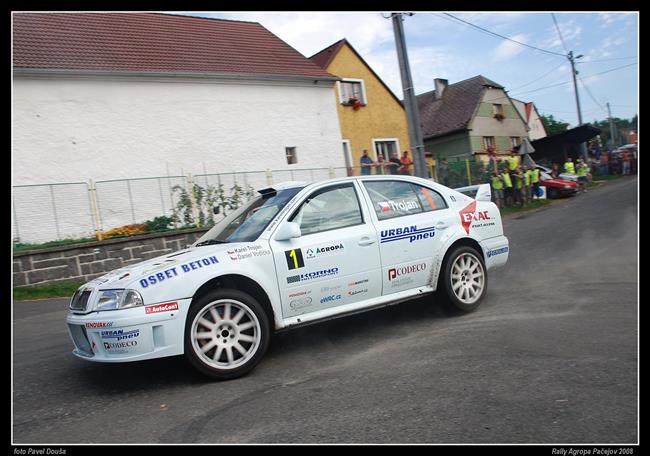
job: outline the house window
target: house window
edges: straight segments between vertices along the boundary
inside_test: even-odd
[[[521,138],[519,137],[510,137],[511,144],[512,148],[513,148],[517,147],[521,145]]]
[[[373,140],[375,150],[375,154],[377,158],[381,155],[386,161],[389,160],[394,152],[398,152],[398,143],[396,139],[394,140],[390,139],[388,140]]]
[[[495,116],[498,115],[504,116],[503,104],[493,104],[493,113]]]
[[[495,149],[495,138],[491,136],[485,136],[484,135],[483,140],[484,147],[486,150],[490,148]]]
[[[355,104],[355,99],[363,105],[367,104],[367,98],[366,98],[364,85],[362,80],[342,80],[340,83],[340,102],[345,105],[351,105]]]
[[[286,159],[288,164],[294,164],[298,163],[297,156],[296,147],[286,147],[285,149]]]

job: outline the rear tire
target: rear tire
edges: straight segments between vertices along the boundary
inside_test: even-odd
[[[270,325],[266,313],[261,305],[249,295],[238,290],[224,289],[210,292],[192,304],[188,313],[185,328],[185,356],[192,365],[203,374],[218,380],[225,380],[240,377],[248,373],[260,362],[268,347],[270,338]]]
[[[487,271],[481,254],[471,247],[467,246],[460,246],[453,249],[445,261],[439,283],[440,294],[447,309],[455,313],[468,313],[477,309],[486,293],[488,282]]]

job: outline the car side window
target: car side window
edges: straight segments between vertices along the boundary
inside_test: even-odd
[[[419,199],[422,206],[425,212],[443,209],[447,208],[447,205],[444,199],[439,193],[434,190],[416,184],[412,184],[412,186]]]
[[[299,224],[302,235],[306,235],[326,231],[362,224],[363,219],[359,202],[353,183],[346,183],[323,188],[315,191],[305,200],[289,220]]]
[[[373,207],[379,220],[384,220],[423,212],[422,204],[411,183],[403,181],[385,181],[365,181],[363,183],[373,203]]]

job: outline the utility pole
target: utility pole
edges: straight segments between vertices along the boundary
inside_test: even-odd
[[[578,73],[575,68],[575,59],[583,56],[580,55],[574,58],[573,51],[569,51],[567,57],[571,64],[573,82],[576,101],[579,125],[583,124],[580,102],[576,76]],[[587,162],[587,149],[585,143],[581,143],[581,149],[584,161]]]
[[[610,142],[609,146],[612,150],[615,146],[616,142],[616,136],[617,136],[611,113],[610,104],[608,101],[606,104],[608,112],[609,123],[610,131]]]
[[[402,84],[409,131],[409,139],[412,147],[413,159],[415,170],[415,175],[424,178],[428,178],[428,174],[427,169],[418,108],[413,86],[412,80],[406,47],[402,22],[402,13],[392,13],[392,18]]]

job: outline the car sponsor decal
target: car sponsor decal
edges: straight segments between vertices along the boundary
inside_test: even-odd
[[[366,289],[356,290],[352,291],[348,291],[347,295],[350,296],[354,296],[360,294],[369,292],[368,291],[367,287]]]
[[[182,274],[189,273],[195,270],[210,266],[219,263],[218,259],[214,256],[208,257],[182,264],[178,267],[173,267],[149,276],[140,280],[139,283],[142,288],[145,288],[179,276],[179,272]]]
[[[166,259],[165,261],[151,265],[151,267],[147,269],[142,272],[142,275],[146,275],[151,274],[167,269],[171,266],[175,265],[179,262],[175,259]]]
[[[305,290],[307,291],[303,291],[291,293],[288,296],[290,299],[293,298],[304,296],[310,294],[311,294],[311,290]]]
[[[101,331],[101,336],[102,340],[105,339],[114,339],[117,341],[128,339],[135,339],[139,337],[140,333],[140,329],[136,329],[128,331],[120,330],[107,330]]]
[[[328,244],[330,245],[312,247],[306,250],[305,254],[305,258],[310,259],[317,258],[323,256],[329,256],[339,254],[344,252],[345,248],[343,243],[336,243],[334,244]]]
[[[460,211],[461,223],[467,234],[469,235],[470,228],[480,228],[490,226],[494,226],[496,222],[487,222],[487,220],[491,220],[488,210],[476,212],[476,201],[472,201],[470,204]],[[472,224],[472,222],[481,222],[477,223]]]
[[[381,212],[399,211],[404,212],[408,212],[412,210],[420,210],[420,205],[417,199],[401,199],[397,200],[390,200],[383,202],[378,202],[379,207],[380,205]]]
[[[352,287],[360,285],[369,282],[369,279],[364,279],[360,280],[348,283],[348,287]]]
[[[487,257],[489,258],[493,256],[501,254],[506,253],[509,251],[509,247],[507,246],[504,247],[495,249],[487,251]]]
[[[321,304],[340,300],[342,297],[342,295],[338,294],[336,295],[329,295],[321,298],[320,301]]]
[[[396,268],[390,268],[388,271],[388,280],[391,281],[401,276],[410,274],[426,270],[426,263],[419,263],[419,264],[404,266]]]
[[[420,240],[434,237],[435,233],[435,227],[418,228],[416,225],[409,226],[400,228],[384,230],[381,231],[381,238],[380,243],[384,243],[403,240],[408,238],[410,243]]]
[[[312,298],[308,296],[300,298],[298,298],[290,301],[289,306],[290,306],[292,310],[297,310],[306,307],[310,306],[312,303]]]
[[[112,353],[128,353],[128,349],[138,346],[138,340],[127,340],[129,341],[111,342],[103,342],[103,345],[106,350]]]
[[[390,212],[391,210],[391,208],[388,202],[378,202],[378,204],[380,208],[380,212]]]
[[[321,293],[328,293],[332,294],[332,293],[336,292],[342,288],[342,285],[337,285],[333,286],[326,286],[321,288]]]
[[[171,311],[180,309],[177,302],[168,302],[170,303],[159,304],[155,305],[145,306],[145,314],[159,313]]]
[[[289,270],[298,269],[304,267],[304,261],[301,249],[299,248],[285,251],[285,256],[287,264]]]
[[[96,329],[101,328],[112,327],[114,323],[114,322],[110,321],[108,322],[86,322],[85,324],[85,328],[88,329]]]
[[[231,250],[227,250],[230,260],[235,261],[257,257],[271,255],[271,251],[267,249],[260,245],[250,245],[252,246],[247,246],[235,248]]]
[[[327,269],[287,277],[287,282],[288,284],[307,281],[334,275],[338,275],[339,270],[338,266],[334,268]]]

